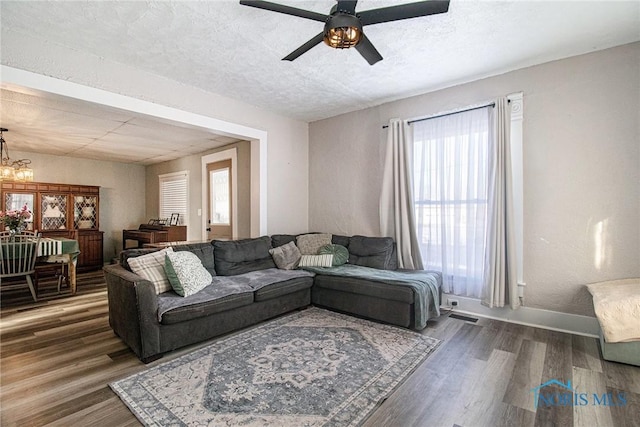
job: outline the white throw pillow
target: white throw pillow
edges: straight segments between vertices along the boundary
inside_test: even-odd
[[[174,250],[170,247],[165,249],[140,256],[133,258],[129,258],[127,262],[134,273],[148,280],[153,283],[157,294],[172,290],[172,287],[166,275],[164,267],[166,254]]]
[[[207,286],[212,283],[212,276],[204,267],[198,256],[191,252],[187,251],[171,252],[166,254],[165,265],[165,269],[173,290],[179,295],[185,297],[195,294]]]
[[[298,267],[332,267],[333,261],[333,254],[325,254],[321,255],[302,255],[302,256],[299,262]]]

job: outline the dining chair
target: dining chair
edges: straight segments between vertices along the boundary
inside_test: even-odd
[[[32,280],[31,276],[35,271],[35,265],[40,237],[40,235],[29,231],[13,234],[7,231],[2,231],[0,234],[0,279],[14,277],[26,276],[28,286],[34,300],[37,301],[37,293]]]
[[[68,287],[70,287],[70,279],[67,264],[61,261],[52,261],[44,257],[37,259],[35,267],[34,280],[34,285],[37,293],[38,290],[39,281],[44,278],[52,276],[56,278],[57,282],[57,293],[61,294],[61,289],[63,282]],[[72,230],[65,233],[60,231],[56,231],[55,238],[61,238],[73,239],[75,236]]]

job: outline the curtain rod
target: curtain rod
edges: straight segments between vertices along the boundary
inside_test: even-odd
[[[495,102],[487,104],[478,106],[452,112],[418,119],[408,121],[407,123],[410,124],[414,123],[447,116],[460,113],[471,111],[483,108],[490,107],[495,107]],[[388,125],[383,125],[382,128],[384,129],[388,128]],[[510,100],[507,101],[510,102]]]

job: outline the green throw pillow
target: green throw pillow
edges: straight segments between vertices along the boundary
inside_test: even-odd
[[[166,254],[165,263],[165,270],[169,281],[174,291],[179,295],[185,297],[197,293],[212,282],[212,276],[203,266],[199,258],[194,254],[188,251],[181,251],[177,252],[171,252]]]
[[[333,266],[339,266],[344,264],[348,262],[349,257],[349,253],[346,247],[341,245],[331,244],[327,244],[329,245],[322,246],[319,251],[319,254],[329,254],[333,255]]]

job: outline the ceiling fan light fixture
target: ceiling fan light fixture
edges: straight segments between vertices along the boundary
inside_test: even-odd
[[[356,12],[356,7],[358,0],[336,0],[336,4],[331,8],[328,15],[262,0],[240,0],[240,4],[243,5],[320,22],[324,22],[324,31],[319,33],[282,59],[291,62],[322,42],[332,48],[341,49],[355,47],[358,52],[371,66],[384,59],[373,44],[363,32],[364,26],[427,16],[448,12],[450,0],[425,0]]]
[[[338,13],[330,17],[325,24],[323,40],[325,44],[333,48],[342,49],[353,47],[357,45],[362,38],[362,26],[358,18],[352,15]]]

